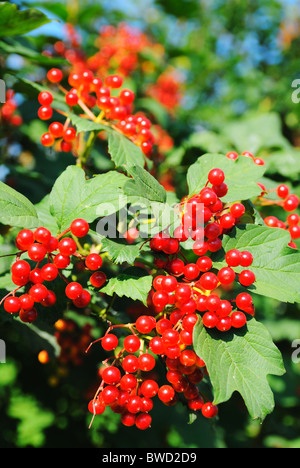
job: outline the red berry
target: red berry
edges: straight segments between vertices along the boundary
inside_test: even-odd
[[[172,387],[168,385],[161,386],[158,392],[158,397],[162,402],[167,403],[171,402],[175,396],[175,392],[173,388]]]
[[[140,333],[145,334],[149,333],[150,332],[154,329],[156,325],[156,321],[154,317],[150,316],[143,315],[138,318],[135,325],[136,325],[136,328]]]
[[[53,97],[51,93],[47,91],[41,91],[38,96],[38,100],[41,106],[50,106],[53,101]]]
[[[240,251],[236,249],[232,249],[226,253],[225,258],[226,262],[229,267],[236,267],[240,265],[241,259],[241,253]]]
[[[245,214],[246,210],[243,204],[239,203],[235,203],[235,204],[231,206],[230,211],[234,218],[239,218],[243,216]]]
[[[91,275],[90,280],[91,284],[96,288],[101,288],[105,283],[107,279],[106,275],[104,272],[98,271],[94,273]]]
[[[133,390],[137,387],[137,379],[134,375],[130,374],[126,374],[121,378],[120,383],[120,385],[121,389],[127,392],[129,392]],[[128,399],[128,397],[126,402],[127,404]]]
[[[22,279],[23,278],[28,278],[30,274],[31,270],[30,266],[28,262],[22,260],[18,260],[13,264],[11,268],[11,272],[14,277]]]
[[[108,406],[115,402],[118,399],[119,395],[119,391],[115,386],[109,385],[103,389],[103,390],[101,394],[104,404]]]
[[[58,270],[56,266],[54,264],[50,263],[45,265],[44,265],[41,270],[41,274],[44,280],[47,281],[51,281],[55,280],[58,275]]]
[[[233,269],[229,267],[225,267],[220,270],[218,274],[218,279],[221,284],[227,285],[232,284],[235,280],[235,273]]]
[[[51,119],[52,115],[53,115],[53,111],[51,107],[49,106],[43,106],[38,109],[38,117],[42,120],[47,120]]]
[[[130,355],[132,354],[125,356],[122,363],[122,366],[125,372],[131,373],[135,373],[138,370],[139,366],[138,358],[134,355]]]
[[[196,241],[193,246],[193,251],[196,255],[201,256],[205,255],[208,251],[208,245],[206,242],[200,241]]]
[[[132,104],[135,99],[135,95],[133,91],[126,89],[124,89],[120,92],[119,97],[121,102],[124,106],[128,106]]]
[[[39,303],[44,299],[46,298],[48,294],[48,290],[47,289],[44,285],[40,284],[34,284],[29,291],[29,295],[33,298],[35,302]]]
[[[291,239],[295,240],[300,238],[300,226],[298,225],[294,226],[290,226],[288,229],[289,232],[291,236]]]
[[[186,302],[190,299],[192,291],[190,286],[186,284],[179,284],[175,291],[175,297],[177,301],[182,303]]]
[[[102,378],[106,384],[113,385],[115,385],[119,383],[121,379],[121,374],[120,370],[116,367],[115,366],[111,366],[106,368],[105,368],[102,373]]]
[[[67,104],[72,107],[73,106],[77,105],[79,99],[77,93],[69,91],[66,95],[65,98]]]
[[[200,271],[198,267],[197,264],[191,263],[187,265],[186,265],[183,272],[185,276],[185,278],[191,281],[197,279],[200,273]]]
[[[230,213],[226,214],[224,214],[220,219],[220,223],[223,229],[230,229],[234,226],[236,222],[236,218]]]
[[[117,75],[111,75],[105,78],[105,85],[110,88],[117,89],[121,87],[123,83],[123,79],[121,76]]]
[[[287,222],[289,226],[295,226],[299,224],[300,222],[300,216],[298,214],[294,213],[295,214],[290,214],[287,218]]]
[[[245,270],[241,272],[239,276],[239,280],[240,284],[246,287],[250,286],[251,285],[255,282],[255,275],[252,271],[248,270]]]
[[[162,288],[165,292],[169,293],[174,292],[178,284],[177,279],[172,276],[163,276],[162,281]]]
[[[27,229],[24,229],[18,233],[16,240],[16,244],[19,249],[25,251],[33,244],[34,240],[34,236],[32,231]]]
[[[19,314],[19,317],[22,322],[27,323],[32,323],[36,321],[38,316],[37,310],[34,308],[33,308],[29,310],[21,310]]]
[[[196,263],[198,268],[200,271],[201,272],[207,272],[212,268],[213,264],[212,260],[208,257],[204,257],[206,256],[199,258]]]
[[[41,244],[35,243],[28,248],[28,255],[31,260],[38,262],[42,261],[45,257],[47,253],[47,251],[45,247]]]
[[[144,372],[149,372],[154,369],[156,363],[155,359],[151,354],[145,353],[143,354],[141,354],[138,358],[139,368]]]
[[[31,283],[36,284],[41,284],[45,281],[44,280],[41,269],[36,268],[32,270],[29,276],[29,279]]]
[[[82,293],[83,289],[83,288],[79,283],[75,282],[72,282],[68,284],[65,290],[66,295],[69,299],[73,300],[77,298]]]
[[[237,312],[233,312],[231,316],[231,322],[233,327],[236,328],[241,328],[247,323],[247,319],[244,313],[239,311],[235,311]]]
[[[51,238],[51,232],[45,228],[44,227],[40,227],[34,231],[34,235],[35,241],[39,243],[44,244],[49,242]]]
[[[218,410],[217,406],[216,406],[211,403],[205,403],[202,408],[202,412],[203,416],[210,419],[216,417],[218,414]]]
[[[148,398],[152,398],[156,396],[158,392],[159,388],[159,387],[156,381],[148,379],[144,381],[141,386],[141,394]]]
[[[131,395],[133,396],[130,396],[129,400],[126,406],[127,411],[128,411],[131,413],[136,414],[140,412],[142,407],[142,398],[136,395]]]
[[[203,317],[203,322],[204,326],[208,328],[215,328],[219,320],[218,317],[215,312],[206,312]]]
[[[234,160],[234,161],[238,159],[239,155],[237,152],[232,151],[228,153],[227,152],[226,157],[229,159]]]
[[[61,70],[60,70],[56,68],[52,68],[52,69],[48,71],[47,75],[47,79],[52,83],[57,83],[61,81],[63,77],[63,72],[62,74]]]
[[[290,192],[288,187],[286,185],[282,184],[277,187],[277,194],[279,198],[286,199],[288,197],[289,193]]]
[[[24,294],[20,296],[21,308],[25,310],[29,310],[33,308],[34,306],[34,301],[32,297],[28,294]]]
[[[213,273],[205,273],[201,276],[200,280],[200,284],[203,289],[209,291],[211,291],[217,288],[218,284],[218,280],[217,276]]]
[[[253,256],[250,252],[246,251],[242,251],[244,252],[241,252],[241,258],[240,265],[243,267],[248,267],[252,265],[254,258],[253,260]]]
[[[222,184],[225,180],[225,176],[224,172],[220,169],[214,169],[210,171],[208,177],[208,181],[213,185],[218,185]]]
[[[73,221],[71,225],[71,231],[73,235],[79,238],[84,237],[88,234],[89,230],[89,224],[83,219],[77,219]]]
[[[57,250],[58,248],[58,241],[56,237],[51,236],[50,240],[47,243],[43,244],[46,249],[48,253],[51,253]]]
[[[67,255],[67,256],[61,254],[57,254],[54,259],[54,263],[57,268],[59,269],[63,269],[67,268],[70,264],[71,261],[70,256]]]
[[[21,308],[21,303],[20,298],[16,297],[8,297],[4,302],[4,307],[5,311],[12,314],[15,313],[19,312]]]
[[[219,185],[214,185],[213,188],[214,192],[216,193],[217,197],[222,198],[227,195],[228,191],[228,187],[227,184],[223,183]]]
[[[79,308],[83,308],[87,307],[91,300],[91,295],[87,290],[83,290],[79,296],[75,299],[73,301],[74,305]]]
[[[64,141],[69,143],[73,141],[76,137],[76,132],[75,128],[69,127],[64,131],[63,136]]]
[[[59,122],[54,122],[49,125],[49,133],[51,133],[52,134],[54,138],[61,138],[63,135],[64,129],[63,124],[62,124]]]
[[[138,351],[140,349],[141,343],[140,339],[135,335],[128,335],[124,340],[124,347],[126,351],[130,353],[134,353]]]
[[[179,275],[183,274],[184,266],[185,266],[183,261],[180,259],[175,259],[171,261],[168,267],[168,271],[172,274],[176,276],[181,276]]]
[[[297,209],[299,205],[299,200],[298,196],[294,195],[290,195],[285,201],[283,206],[284,206],[285,211],[289,212],[293,211]]]
[[[141,430],[145,430],[151,427],[152,417],[147,413],[141,412],[136,418],[136,419],[135,423],[137,428]]]
[[[67,257],[72,255],[76,252],[77,248],[76,242],[73,239],[69,238],[65,238],[61,240],[58,245],[58,249],[63,256]]]
[[[216,315],[217,314],[219,318],[228,317],[232,311],[232,306],[230,302],[226,300],[221,300],[220,304],[216,311]]]
[[[118,345],[118,339],[115,335],[111,334],[107,334],[102,340],[101,343],[104,350],[109,351],[113,351]]]
[[[136,417],[136,415],[131,413],[127,411],[124,411],[121,416],[121,420],[122,424],[126,426],[126,427],[130,427],[135,425]]]
[[[196,412],[196,411],[200,411],[202,408],[204,403],[203,399],[200,395],[196,397],[198,398],[193,399],[188,401],[188,405],[189,409]]]
[[[100,269],[102,265],[103,261],[100,255],[96,254],[97,253],[94,253],[90,254],[86,257],[85,262],[87,268],[93,271]]]
[[[41,305],[43,305],[45,307],[54,307],[52,306],[56,303],[57,297],[56,299],[56,294],[52,291],[48,291],[47,297],[41,301]]]
[[[253,300],[251,296],[247,293],[240,293],[236,298],[236,304],[238,308],[244,311],[248,311],[247,310],[252,308],[253,306]]]
[[[155,337],[150,340],[149,345],[150,350],[156,355],[160,355],[164,353],[165,348],[163,340],[161,337]]]
[[[89,403],[88,408],[89,412],[96,415],[100,415],[103,414],[106,408],[106,406],[98,399],[94,400],[91,400]]]
[[[188,367],[193,366],[196,362],[197,358],[196,353],[192,350],[183,350],[180,356],[180,360],[181,364]]]
[[[169,298],[169,297],[167,293],[163,291],[157,291],[153,294],[152,299],[152,301],[153,305],[157,308],[162,309],[168,304]]]
[[[216,326],[219,331],[225,332],[230,330],[232,325],[230,317],[224,317],[220,318]]]

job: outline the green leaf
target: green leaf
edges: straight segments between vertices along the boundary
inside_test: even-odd
[[[286,148],[289,144],[287,139],[282,136],[282,128],[281,119],[279,115],[275,113],[265,113],[252,116],[223,125],[222,130],[222,134],[232,143],[239,153],[245,151],[249,151],[255,154],[263,150],[272,148],[281,149]]]
[[[267,170],[269,174],[279,174],[286,178],[297,181],[299,180],[300,170],[300,150],[295,148],[291,147],[286,149],[282,151],[276,151],[266,158]]]
[[[274,397],[267,378],[269,374],[280,376],[285,373],[281,354],[274,344],[268,331],[262,324],[251,318],[248,322],[246,330],[239,330],[225,333],[213,331],[208,331],[199,320],[194,329],[194,345],[196,353],[203,359],[206,365],[214,393],[214,404],[220,404],[229,400],[236,390],[243,398],[250,414],[253,419],[263,419],[274,410]]]
[[[225,182],[229,186],[228,194],[221,199],[225,202],[234,202],[240,200],[245,200],[260,195],[262,189],[257,185],[257,181],[263,176],[266,167],[256,165],[251,158],[241,157],[235,161],[231,160],[220,154],[205,154],[196,161],[188,170],[187,179],[189,190],[189,195],[199,193],[206,185],[209,172],[214,168],[218,168],[224,171],[226,178]]]
[[[71,113],[67,113],[72,123],[76,128],[78,133],[82,132],[101,131],[112,131],[110,127],[106,125],[99,123],[80,117],[75,114]]]
[[[103,252],[108,252],[110,258],[114,264],[121,264],[126,262],[132,266],[136,259],[140,254],[142,250],[143,251],[148,247],[144,245],[144,241],[134,245],[129,245],[126,243],[122,243],[114,241],[108,238],[104,238],[100,240],[102,245],[101,250]]]
[[[139,166],[144,167],[145,163],[145,157],[143,153],[139,147],[132,142],[125,136],[115,131],[116,132],[109,132],[108,137],[108,151],[110,155],[112,160],[115,164],[117,168],[127,168],[131,166]]]
[[[69,166],[56,181],[52,189],[50,196],[50,209],[51,215],[55,217],[57,225],[60,231],[67,229],[75,218],[84,218],[88,223],[92,222],[98,217],[107,216],[118,211],[126,204],[126,200],[121,189],[127,179],[124,175],[114,171],[98,175],[91,179],[87,180],[86,179],[84,170],[76,166]]]
[[[223,248],[215,257],[214,266],[219,269],[226,265],[225,258],[225,253],[232,249],[251,252],[254,258],[254,262],[249,269],[255,273],[256,277],[256,282],[250,288],[254,293],[272,298],[280,301],[289,303],[300,302],[300,294],[299,290],[300,278],[300,252],[287,246],[291,238],[288,232],[281,229],[255,225],[246,225],[233,229],[229,235],[225,235],[223,239]],[[234,270],[239,273],[243,268],[239,267]]]
[[[2,182],[0,182],[0,222],[3,224],[12,226],[16,227],[29,228],[29,229],[34,228],[38,226],[38,218],[36,210],[34,206],[26,197]]]
[[[52,21],[45,14],[38,10],[32,8],[24,10],[18,10],[17,5],[12,3],[6,2],[0,2],[0,36],[4,37],[20,35],[27,33],[43,25]]]
[[[134,301],[136,300],[141,301],[145,306],[147,303],[147,298],[152,286],[152,276],[148,275],[140,277],[123,273],[114,278],[110,279],[105,287],[101,289],[101,293],[104,293],[110,296],[114,294],[120,297],[126,297],[131,299]]]
[[[148,171],[143,168],[139,166],[130,166],[125,169],[133,177],[125,183],[124,190],[125,194],[134,197],[146,199],[151,202],[165,203],[167,196],[166,192],[164,188]]]
[[[46,195],[43,200],[39,203],[35,205],[35,206],[41,226],[43,226],[50,230],[53,235],[57,234],[58,228],[57,223],[55,217],[52,216],[50,212],[50,196]]]
[[[10,39],[9,43],[0,40],[0,50],[6,54],[17,54],[28,59],[32,62],[46,66],[63,66],[66,62],[65,58],[58,57],[54,57],[43,55],[30,48],[25,46],[21,44],[15,40]]]

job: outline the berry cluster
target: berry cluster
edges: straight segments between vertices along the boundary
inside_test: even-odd
[[[156,320],[153,316],[141,315],[134,324],[123,325],[133,332],[123,340],[121,351],[116,356],[106,359],[100,373],[101,383],[94,397],[89,403],[88,408],[93,415],[103,414],[108,406],[116,413],[120,414],[122,423],[126,426],[135,426],[143,431],[151,426],[152,419],[150,413],[154,405],[153,399],[157,397],[164,405],[172,406],[180,401],[192,411],[201,411],[204,417],[212,418],[218,415],[218,408],[210,402],[201,394],[197,385],[201,383],[204,377],[203,369],[205,365],[192,349],[186,349],[191,343],[191,335],[198,317],[194,314],[180,319],[175,313],[169,319],[163,318]],[[114,351],[119,345],[119,340],[115,333],[111,333],[114,326],[111,326],[101,341],[103,349],[108,352]],[[162,359],[166,369],[166,383],[159,385],[157,376],[155,372],[158,356]]]
[[[265,166],[265,162],[262,158],[254,156],[251,152],[247,151],[243,151],[245,152],[241,153],[241,156],[251,158],[254,162],[257,165]],[[238,153],[234,151],[230,151],[230,152],[226,154],[227,159],[236,160],[240,157],[239,153]]]
[[[269,215],[264,218],[264,221],[267,226],[273,228],[278,228],[286,230],[290,233],[291,239],[290,246],[297,249],[297,247],[294,241],[300,238],[300,217],[297,213],[293,213],[299,206],[300,201],[298,196],[292,193],[287,185],[283,184],[278,185],[275,189],[267,190],[266,187],[260,184],[262,192],[256,203],[257,204],[262,207],[266,206],[271,207],[278,207],[283,208],[284,212],[288,213],[286,221],[282,221],[276,216]],[[275,193],[277,199],[268,198],[268,194],[270,194]]]
[[[174,71],[172,69],[171,71],[167,70],[160,75],[157,80],[155,84],[149,85],[146,90],[146,94],[159,102],[170,112],[174,113],[180,103],[182,99],[182,85],[179,79]]]
[[[71,72],[68,78],[68,82],[71,87],[68,91],[60,86],[60,89],[64,91],[66,104],[71,108],[78,106],[84,111],[86,116],[93,121],[107,125],[114,128],[123,134],[140,147],[144,154],[148,157],[152,154],[155,139],[151,129],[152,124],[149,119],[141,113],[133,114],[135,96],[134,92],[128,89],[121,89],[123,84],[123,77],[120,75],[109,75],[102,79],[95,75],[89,69],[85,69],[81,72]],[[49,126],[48,132],[44,133],[41,138],[41,143],[47,147],[53,146],[57,139],[60,143],[60,150],[66,152],[71,152],[77,136],[76,129],[69,125],[69,120],[67,117],[65,123],[54,121]],[[44,91],[39,94],[38,99],[41,106],[38,111],[38,115],[41,120],[48,120],[52,118],[53,112],[51,105],[53,101],[53,95],[48,91]],[[63,78],[63,73],[58,69],[53,68],[47,74],[48,82],[56,84],[61,82]],[[92,112],[98,110],[98,117]],[[119,90],[116,95],[112,92]]]
[[[14,97],[14,93],[15,94],[13,90],[7,90],[6,95],[6,101],[3,105],[0,110],[0,120],[2,125],[5,126],[19,127],[22,123],[22,118],[18,113],[17,111],[18,105]]]
[[[92,339],[91,332],[92,328],[90,324],[86,324],[81,328],[73,319],[59,319],[55,324],[55,337],[60,347],[60,353],[57,359],[59,364],[66,365],[73,364],[71,365],[78,366],[83,364],[86,349]]]
[[[18,313],[21,321],[32,323],[37,319],[38,314],[36,304],[46,307],[52,307],[56,302],[56,295],[46,284],[51,283],[59,276],[67,283],[65,290],[66,297],[71,300],[76,307],[84,309],[91,301],[91,293],[78,282],[70,282],[61,272],[69,266],[73,257],[84,261],[84,268],[92,273],[90,277],[90,283],[96,288],[101,288],[106,280],[106,275],[100,269],[102,265],[102,257],[97,253],[92,252],[85,256],[78,252],[77,244],[74,238],[65,236],[70,233],[76,238],[85,237],[89,231],[89,225],[84,219],[76,219],[64,233],[57,237],[52,236],[50,231],[44,227],[40,227],[33,231],[25,228],[17,234],[16,245],[19,250],[16,256],[16,260],[11,267],[12,279],[17,288],[2,300],[5,310],[12,314]],[[16,293],[22,287],[26,287],[26,292],[17,298]],[[22,254],[27,254],[28,260],[21,260]]]
[[[167,274],[159,274],[154,278],[151,296],[151,301],[156,313],[166,312],[166,308],[173,314],[184,314],[204,313],[203,324],[208,328],[216,328],[221,331],[227,331],[232,328],[241,328],[248,322],[244,312],[254,315],[254,308],[251,296],[247,294],[248,301],[246,306],[238,300],[235,307],[231,302],[235,301],[222,300],[217,293],[217,289],[225,289],[232,288],[235,282],[244,287],[249,287],[255,283],[255,275],[249,268],[253,262],[253,256],[249,251],[230,250],[226,255],[227,266],[219,270],[215,270],[211,254],[218,251],[222,248],[222,236],[236,225],[245,212],[245,206],[239,203],[235,203],[228,207],[219,199],[227,193],[228,188],[225,182],[225,176],[223,170],[215,169],[209,173],[207,185],[200,193],[185,201],[181,219],[181,225],[175,229],[173,237],[165,233],[159,233],[150,240],[150,246],[153,252],[166,254],[167,259],[157,258],[155,262],[157,268],[164,270]],[[187,261],[181,251],[180,245],[190,238],[194,241],[193,252],[198,258],[193,262]],[[239,274],[233,269],[242,266],[242,270]],[[198,219],[199,211],[201,215]]]

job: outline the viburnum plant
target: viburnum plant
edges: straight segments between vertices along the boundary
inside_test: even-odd
[[[74,151],[76,163],[67,167],[57,179],[50,193],[37,205],[4,183],[0,185],[0,222],[10,227],[15,243],[7,294],[0,303],[13,319],[29,324],[38,322],[48,308],[58,305],[62,315],[53,322],[54,334],[64,319],[64,311],[71,307],[80,314],[96,314],[106,326],[106,332],[94,340],[89,332],[83,336],[87,354],[98,346],[107,356],[101,366],[95,394],[87,406],[93,420],[106,411],[118,412],[123,424],[145,430],[152,425],[151,411],[157,400],[168,406],[183,404],[193,419],[199,412],[208,419],[217,417],[220,404],[228,401],[235,391],[240,393],[252,417],[262,420],[274,409],[274,399],[268,380],[270,374],[280,376],[284,374],[282,358],[265,326],[256,320],[255,296],[260,295],[288,303],[299,302],[300,255],[295,242],[299,237],[298,197],[284,184],[269,192],[263,183],[266,167],[263,160],[249,153],[205,154],[196,159],[187,172],[187,194],[181,199],[165,189],[151,173],[151,156],[154,142],[151,120],[134,110],[135,93],[123,87],[122,75],[98,76],[88,69],[65,76],[60,69],[52,68],[47,72],[47,82],[34,85],[40,106],[38,117],[49,122],[49,131],[41,136],[41,145],[63,151]],[[116,169],[100,174],[91,174],[88,160],[98,138],[107,142],[107,150]],[[141,305],[141,312],[132,320],[114,309],[115,299],[124,297]],[[264,214],[269,206],[280,207],[288,213],[286,222]],[[53,118],[53,111],[57,111],[63,121]],[[43,353],[39,360],[47,362],[47,356]]]

